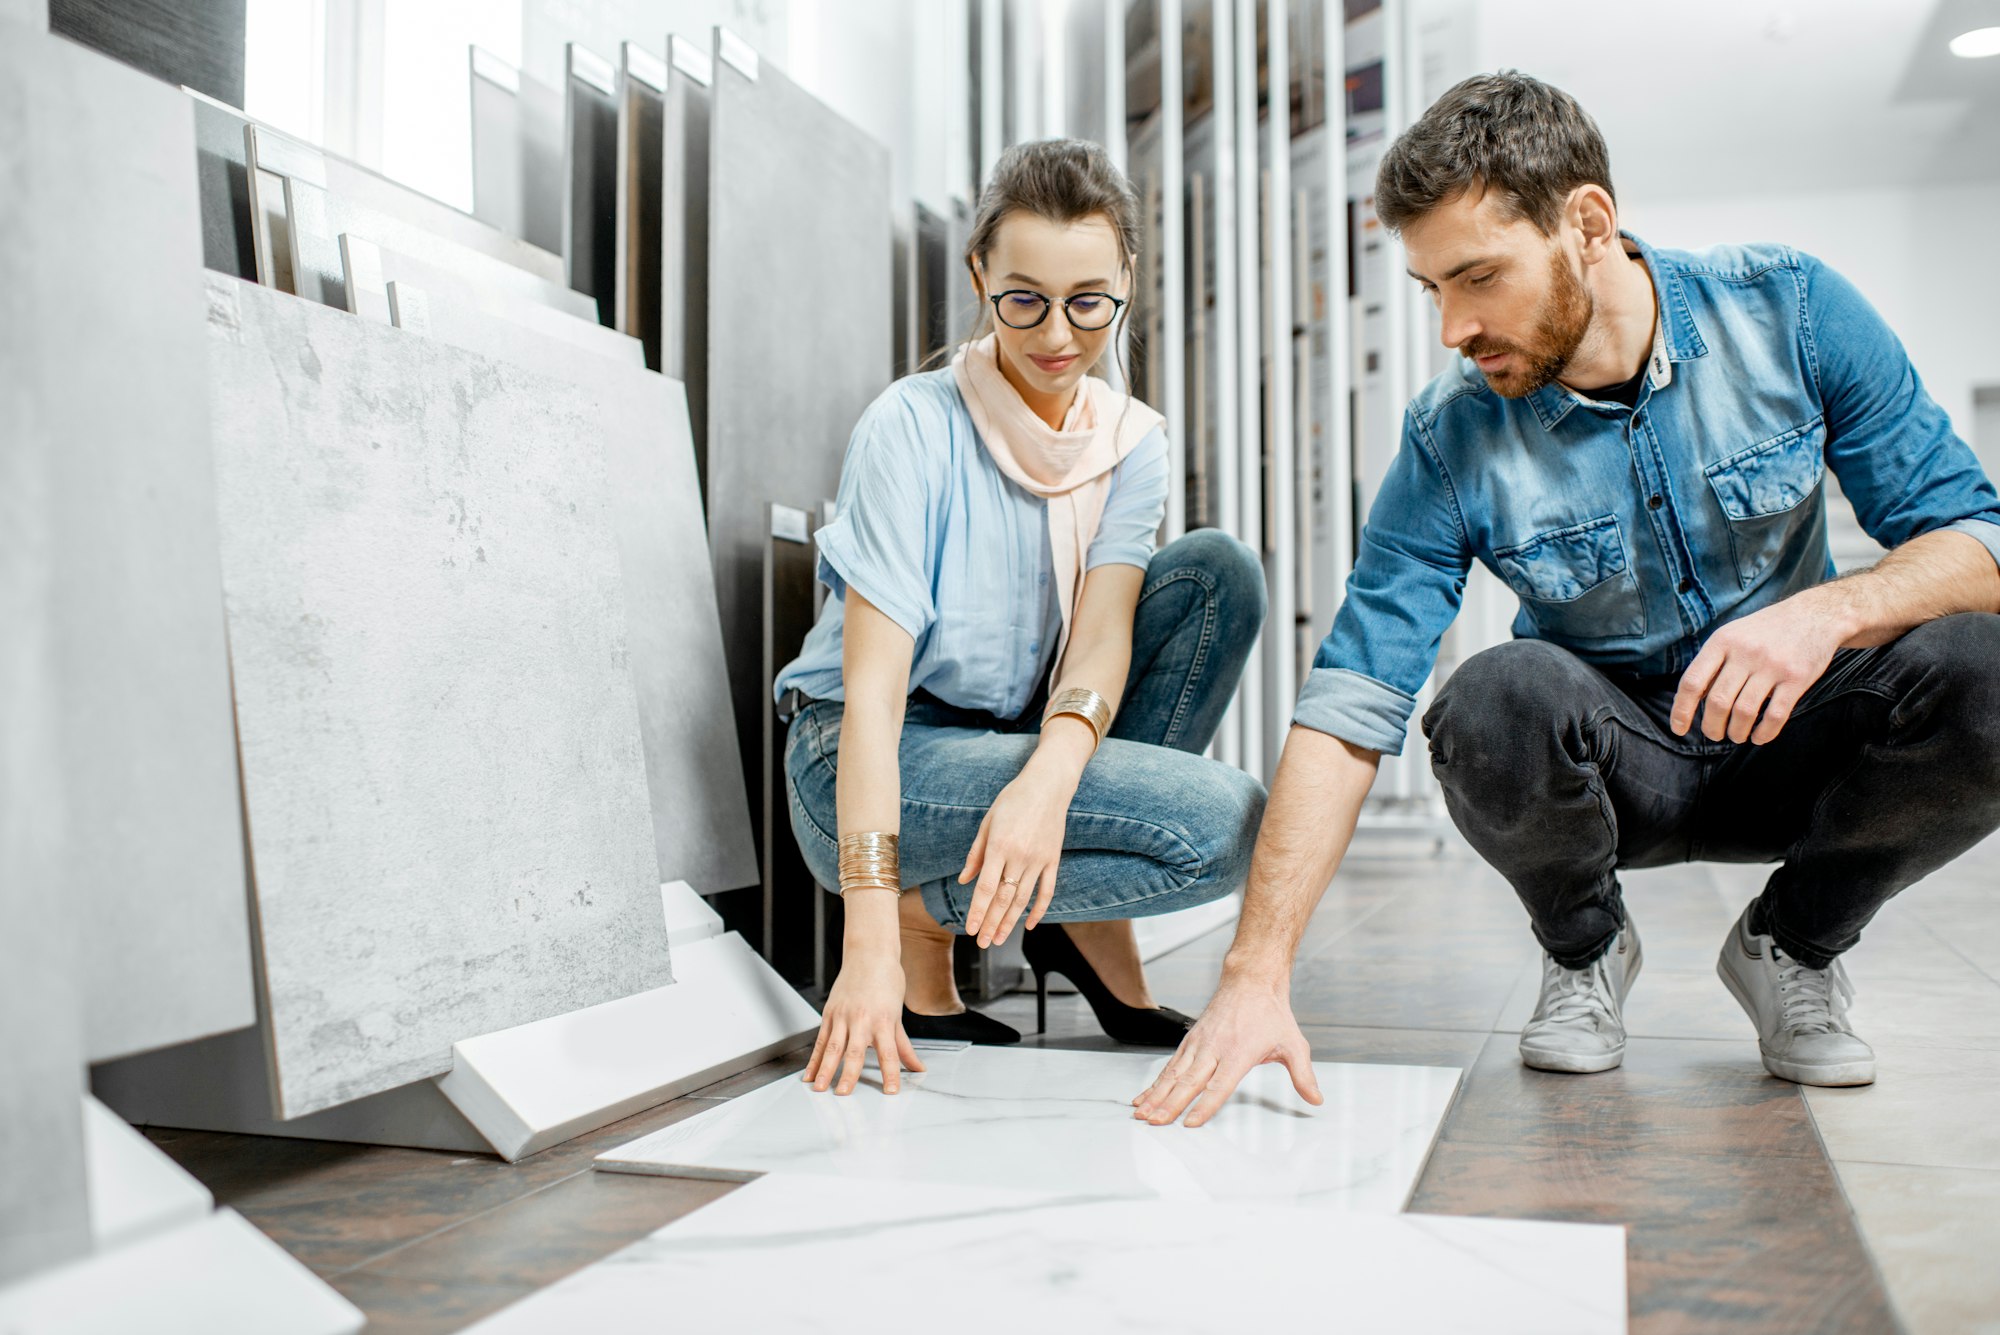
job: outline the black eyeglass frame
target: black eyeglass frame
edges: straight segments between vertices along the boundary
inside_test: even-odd
[[[991,296],[987,299],[993,304],[995,320],[1013,329],[1025,330],[1037,327],[1046,320],[1057,299],[1031,289],[1011,289]],[[1099,332],[1115,324],[1128,300],[1119,298],[1107,292],[1083,292],[1059,299],[1066,318],[1074,328],[1082,332]],[[1028,324],[1014,324],[1001,314],[1000,301],[1014,295],[1028,295],[1038,298],[1043,304],[1041,315]],[[1102,324],[1087,327],[1078,323],[1070,309],[1070,302],[1089,297],[1101,298],[1113,302],[1113,315]]]

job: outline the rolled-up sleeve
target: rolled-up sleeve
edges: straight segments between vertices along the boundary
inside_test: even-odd
[[[819,548],[818,577],[840,599],[851,586],[917,641],[937,618],[930,554],[935,549],[933,496],[936,451],[922,448],[923,417],[894,386],[870,406],[852,432],[837,494],[836,519],[814,535]]]
[[[1087,553],[1086,570],[1109,564],[1127,564],[1146,569],[1155,550],[1158,531],[1165,514],[1169,491],[1169,454],[1164,430],[1156,429],[1143,438],[1114,470],[1099,527]]]
[[[1942,530],[1961,531],[1979,540],[2000,563],[2000,497],[1971,448],[1954,431],[1948,415],[1925,389],[1900,340],[1852,283],[1812,257],[1801,257],[1806,281],[1805,303],[1808,350],[1820,392],[1827,431],[1826,457],[1863,528],[1881,545],[1891,549],[1925,533]]]
[[[1368,749],[1390,754],[1400,754],[1417,695],[1435,664],[1441,638],[1459,610],[1472,555],[1442,463],[1416,421],[1406,414],[1402,442],[1364,526],[1356,565],[1332,629],[1320,646],[1299,697],[1292,721]]]

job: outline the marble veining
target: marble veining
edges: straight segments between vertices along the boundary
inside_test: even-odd
[[[660,1330],[663,1311],[682,1329],[735,1329],[753,1315],[756,1330],[1133,1331],[1161,1335],[1275,1327],[1414,1334],[1475,1331],[1490,1335],[1615,1335],[1626,1330],[1625,1232],[1617,1227],[1434,1216],[1349,1214],[1263,1203],[1170,1203],[1096,1199],[1089,1195],[772,1173],[472,1327],[478,1335],[584,1330],[605,1334]]]
[[[596,400],[587,390],[227,277],[211,277],[208,345],[225,592],[254,880],[280,1116],[293,1117],[446,1071],[452,1043],[671,983],[638,713],[627,648],[626,601]]]
[[[928,1071],[907,1078],[898,1096],[881,1094],[877,1075],[848,1098],[815,1092],[794,1074],[599,1157],[606,1170],[741,1179],[773,1171],[1194,1201],[1259,1200],[1390,1214],[1404,1207],[1459,1083],[1455,1068],[1315,1063],[1325,1103],[1314,1109],[1298,1099],[1281,1067],[1254,1069],[1230,1104],[1204,1128],[1156,1127],[1134,1120],[1129,1104],[1165,1063],[1161,1055],[963,1047],[922,1052]]]

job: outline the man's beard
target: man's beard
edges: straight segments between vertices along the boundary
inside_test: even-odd
[[[1526,347],[1481,338],[1461,347],[1462,354],[1474,358],[1509,353],[1526,365],[1518,369],[1507,368],[1496,374],[1484,374],[1490,389],[1508,399],[1524,397],[1556,381],[1579,349],[1594,316],[1594,297],[1571,269],[1561,248],[1551,250],[1551,282],[1549,292],[1537,319],[1533,343]]]

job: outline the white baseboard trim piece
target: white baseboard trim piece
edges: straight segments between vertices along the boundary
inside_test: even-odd
[[[820,1017],[733,931],[695,941],[673,940],[674,985],[454,1045],[454,1069],[437,1080],[438,1088],[504,1159],[516,1160],[728,1076],[791,1049],[817,1029]]]
[[[1206,904],[1172,913],[1133,919],[1133,926],[1142,961],[1151,961],[1179,948],[1220,927],[1236,920],[1240,913],[1242,901],[1239,893]]]
[[[92,1238],[97,1251],[114,1248],[206,1218],[214,1209],[213,1197],[207,1188],[125,1121],[95,1099],[85,1095],[83,1107],[87,1184]]]
[[[427,1079],[292,1120],[280,1120],[273,1113],[272,1074],[261,1028],[253,1028],[95,1066],[91,1073],[92,1092],[120,1116],[134,1125],[398,1146],[477,1154],[493,1152],[483,1137]]]
[[[340,1335],[362,1330],[365,1314],[235,1212],[225,1209],[0,1289],[0,1329],[11,1335]]]

